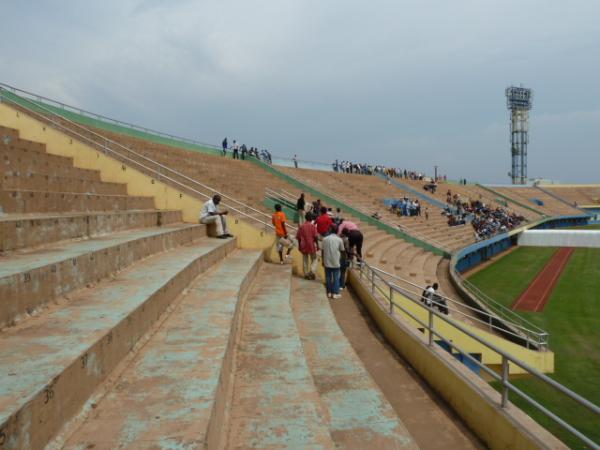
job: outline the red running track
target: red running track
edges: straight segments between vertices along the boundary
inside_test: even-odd
[[[565,247],[559,249],[552,257],[528,287],[515,302],[512,306],[513,310],[533,312],[542,312],[560,277],[569,260],[575,248]]]

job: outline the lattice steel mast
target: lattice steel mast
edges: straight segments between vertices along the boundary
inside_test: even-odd
[[[533,93],[531,89],[511,86],[506,89],[505,94],[507,98],[507,106],[511,113],[511,122],[510,126],[512,166],[511,171],[509,175],[512,179],[512,184],[526,184],[527,180],[527,156],[529,117],[529,111],[532,107],[532,103]]]

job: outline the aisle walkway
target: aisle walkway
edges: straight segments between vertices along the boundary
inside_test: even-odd
[[[482,449],[486,448],[442,399],[430,389],[427,385],[405,360],[400,357],[379,332],[376,325],[358,299],[348,292],[344,292],[342,300],[331,300],[331,306],[339,325],[358,356],[421,450],[445,450]]]

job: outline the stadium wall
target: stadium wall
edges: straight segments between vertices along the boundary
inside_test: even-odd
[[[453,255],[451,267],[454,267],[459,273],[463,273],[468,270],[491,258],[513,246],[518,244],[518,236],[523,232],[530,229],[554,229],[567,227],[587,225],[591,216],[585,215],[577,215],[575,216],[564,216],[552,218],[547,218],[510,232],[499,235],[487,240],[475,243],[460,250]]]
[[[600,248],[600,230],[527,230],[519,234],[518,239],[518,245],[526,246],[549,247],[570,247],[593,248]]]
[[[355,270],[349,272],[349,282],[388,341],[411,365],[427,382],[429,386],[442,396],[465,422],[489,448],[506,450],[563,449],[567,447],[513,404],[504,409],[499,406],[499,394],[482,379],[471,372],[446,351],[437,346],[429,347],[425,335],[396,317],[389,314],[361,280]]]

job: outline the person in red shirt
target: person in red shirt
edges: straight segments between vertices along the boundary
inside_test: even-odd
[[[319,249],[318,244],[318,234],[316,226],[310,222],[310,214],[306,213],[306,221],[298,229],[296,237],[299,244],[299,249],[303,257],[303,266],[305,277],[305,279],[313,280],[317,278],[315,274],[317,263],[317,253]]]
[[[287,248],[287,252],[285,256],[286,260],[288,258],[294,246],[293,240],[289,239],[286,227],[286,223],[287,219],[280,204],[275,204],[275,211],[272,216],[272,222],[275,228],[277,249],[280,259],[280,264],[284,264],[283,247]]]
[[[320,212],[320,216],[316,220],[317,231],[322,239],[326,235],[329,233],[330,228],[333,223],[332,218],[328,215],[326,207],[321,207]]]

